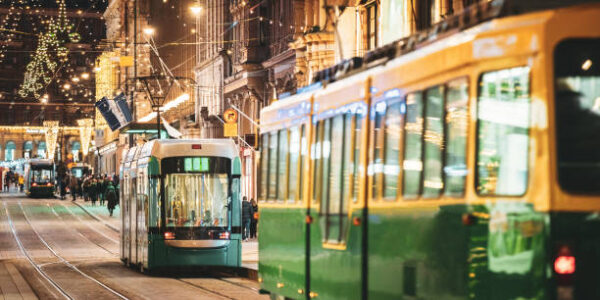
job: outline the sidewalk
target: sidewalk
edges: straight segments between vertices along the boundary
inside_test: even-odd
[[[121,223],[120,218],[120,206],[116,206],[112,217],[110,217],[106,206],[99,206],[97,202],[97,206],[92,206],[90,202],[86,202],[79,198],[74,202],[72,202],[80,207],[95,219],[99,221],[112,230],[120,232]],[[258,243],[256,239],[246,242],[242,242],[242,268],[243,268],[253,271],[258,271]]]

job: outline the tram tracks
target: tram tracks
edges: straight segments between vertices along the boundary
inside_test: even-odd
[[[189,282],[193,279],[170,277],[174,280],[184,284],[201,290],[206,293],[210,293],[216,297],[221,297],[229,299],[241,299],[227,295],[193,282]],[[114,243],[119,244],[119,241],[115,240],[104,233],[96,229],[69,208],[76,206],[68,206],[61,203],[60,205],[75,219],[89,227],[95,233]],[[228,285],[233,286],[254,292],[254,293],[258,294],[258,288],[251,287],[225,278],[221,278],[213,276],[209,276],[202,279],[214,280],[219,281]],[[111,251],[97,242],[95,242],[93,238],[88,237],[81,232],[77,232],[81,235],[84,236],[87,240],[101,248],[114,258],[119,258],[119,254]],[[53,207],[50,207],[56,216],[64,221],[64,217],[60,216]],[[101,223],[103,223],[102,221],[92,216],[88,216],[94,221]],[[105,226],[113,232],[119,233],[119,231],[109,226]],[[85,234],[89,234],[93,232],[88,232]],[[79,209],[83,210],[80,206]],[[231,275],[228,272],[227,275]]]
[[[76,299],[72,292],[70,292],[68,287],[53,278],[52,274],[43,268],[50,265],[62,264],[70,270],[74,271],[84,278],[92,282],[106,292],[120,299],[128,299],[127,297],[106,285],[95,278],[82,271],[76,266],[59,254],[40,234],[33,225],[26,213],[20,200],[18,202],[18,206],[22,214],[22,218],[37,238],[44,246],[59,261],[52,263],[37,263],[32,256],[20,237],[18,228],[17,229],[13,220],[14,214],[11,213],[8,207],[7,202],[3,201],[3,205],[9,226],[21,253],[25,256],[28,261],[40,276],[41,276],[53,287],[59,292],[61,296],[67,299]]]

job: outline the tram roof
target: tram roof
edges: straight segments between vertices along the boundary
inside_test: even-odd
[[[52,165],[54,164],[53,160],[49,159],[30,159],[28,162],[28,164],[33,165]]]
[[[151,156],[161,159],[167,157],[201,156],[207,156],[224,157],[232,159],[238,157],[238,148],[232,139],[186,139],[182,140],[176,139],[170,140],[152,140],[143,145],[138,156],[140,158]]]

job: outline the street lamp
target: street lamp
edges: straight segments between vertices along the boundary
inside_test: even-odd
[[[153,35],[155,33],[155,29],[151,27],[147,27],[143,29],[144,34],[145,34],[149,36]]]
[[[158,75],[153,75],[141,77],[138,77],[138,80],[142,85],[148,97],[151,104],[153,110],[156,114],[157,122],[157,139],[160,139],[160,132],[161,128],[160,123],[160,111],[175,81],[184,78],[166,76],[156,74]]]
[[[200,14],[202,10],[202,7],[197,3],[196,3],[191,6],[190,7],[191,12],[195,15],[196,15],[196,16]]]

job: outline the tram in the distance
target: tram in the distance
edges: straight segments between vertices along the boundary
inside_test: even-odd
[[[315,299],[600,299],[600,2],[572,5],[575,1],[563,1],[563,8],[539,9],[543,4],[554,5],[562,1],[485,1],[427,30],[316,74],[314,88],[275,102],[262,110],[259,173],[259,279],[262,290],[282,298]]]
[[[241,266],[241,207],[240,186],[241,166],[237,148],[233,141],[228,139],[204,139],[200,140],[154,140],[128,150],[121,167],[121,259],[128,265],[138,267],[143,271],[204,266],[214,266],[237,267]]]
[[[71,173],[77,178],[83,178],[93,173],[93,169],[90,165],[82,163],[78,163],[71,167]]]
[[[25,173],[25,178],[24,189],[27,196],[32,197],[53,197],[55,189],[55,166],[53,161],[49,159],[31,159],[26,162],[24,173]]]

